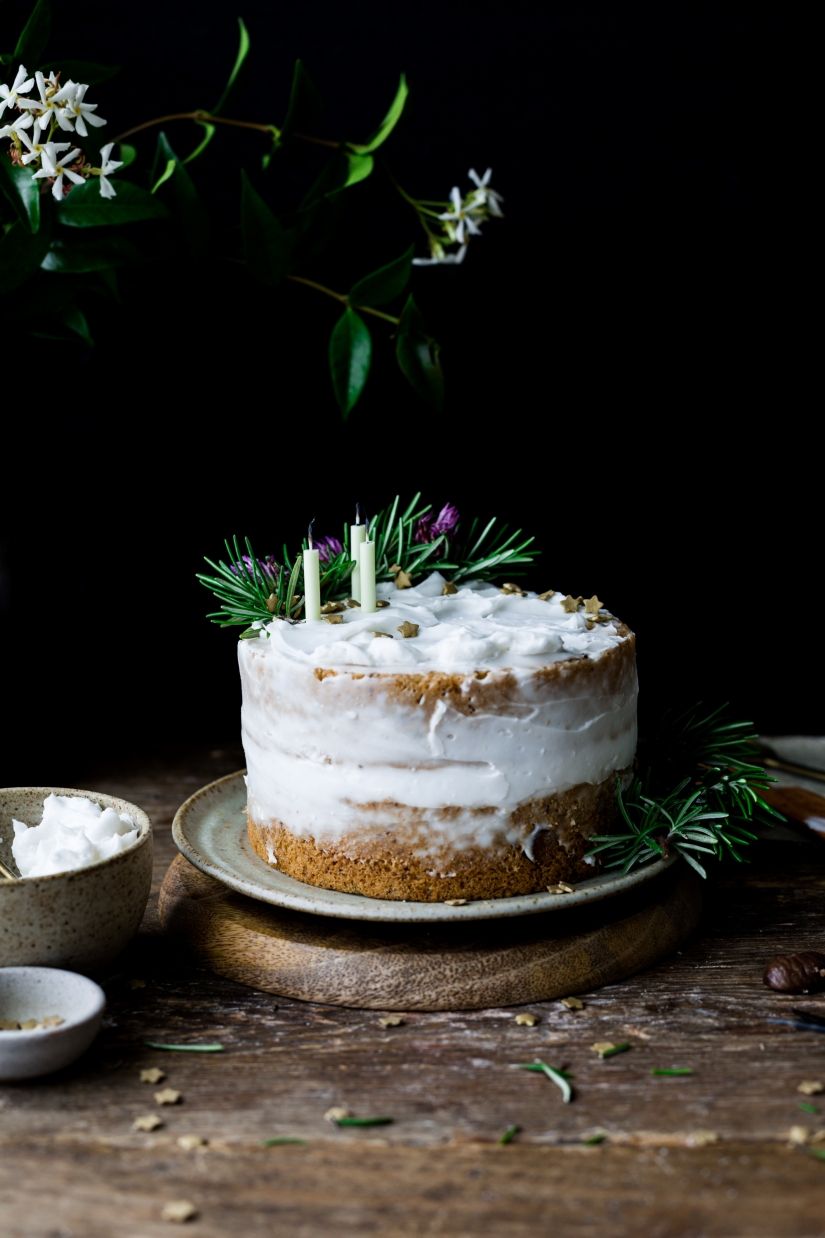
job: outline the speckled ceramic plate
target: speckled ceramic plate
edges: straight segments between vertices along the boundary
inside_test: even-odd
[[[540,893],[507,898],[472,901],[457,907],[439,903],[383,900],[324,889],[296,881],[264,863],[253,850],[247,837],[246,788],[242,770],[205,786],[186,801],[177,812],[173,826],[173,837],[181,853],[197,868],[235,890],[257,900],[308,913],[364,921],[403,922],[433,922],[479,920],[520,916],[569,908],[614,896],[654,879],[673,863],[674,859],[652,863],[623,876],[612,873],[578,883],[573,894]]]

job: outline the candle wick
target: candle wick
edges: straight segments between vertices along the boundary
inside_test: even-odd
[[[356,526],[360,526],[361,522],[361,506],[360,502],[356,502]]]
[[[308,528],[308,532],[307,536],[308,544],[309,549],[313,549],[313,529],[315,517],[310,522]]]

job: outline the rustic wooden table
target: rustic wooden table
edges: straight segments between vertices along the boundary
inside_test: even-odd
[[[801,1080],[825,1080],[825,1036],[774,1022],[800,1003],[825,1014],[825,997],[786,998],[769,992],[761,985],[761,968],[774,954],[824,946],[825,849],[820,841],[760,842],[749,866],[724,866],[708,883],[703,921],[680,955],[631,981],[586,995],[581,1012],[551,1001],[524,1008],[408,1015],[400,1027],[380,1027],[378,1014],[278,999],[196,969],[158,929],[157,890],[175,852],[169,828],[176,808],[195,788],[241,765],[240,748],[181,753],[128,768],[78,772],[78,785],[122,795],[148,810],[156,829],[155,882],[143,929],[107,984],[109,1003],[104,1029],[95,1046],[74,1067],[45,1080],[0,1085],[0,1232],[9,1238],[152,1238],[170,1231],[160,1212],[170,1200],[190,1200],[198,1212],[187,1228],[193,1237],[227,1235],[462,1235],[668,1238],[814,1238],[825,1235],[825,1162],[814,1149],[788,1140],[792,1128],[825,1129],[825,1098],[798,1093]],[[575,1074],[575,1097],[568,1105],[549,1078],[509,1067],[538,1057]],[[348,1106],[356,1115],[393,1117],[386,1127],[335,1129],[322,1116],[331,1106]],[[138,1071],[159,1066],[183,1100],[159,1109]],[[156,1052],[143,1041],[221,1041],[226,1051],[211,1055]],[[601,1061],[589,1046],[607,1040],[632,1044],[625,1053]],[[135,1117],[155,1112],[164,1125],[150,1134],[132,1130]],[[691,1067],[690,1077],[652,1077],[651,1068]],[[515,1123],[521,1130],[508,1146],[496,1146],[500,1133]],[[288,1135],[306,1142],[263,1147],[264,1140]],[[179,1146],[186,1134],[208,1141],[197,1149]],[[521,1011],[538,1016],[533,1028],[514,1022]],[[598,1146],[581,1142],[597,1132],[607,1136]]]

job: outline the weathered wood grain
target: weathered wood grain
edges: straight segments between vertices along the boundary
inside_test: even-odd
[[[562,997],[623,980],[671,955],[696,926],[702,905],[699,878],[686,866],[678,866],[638,892],[580,909],[484,923],[427,926],[364,924],[280,909],[240,895],[198,870],[179,854],[171,864],[160,891],[160,921],[168,935],[180,937],[197,961],[220,975],[277,995],[362,1009],[405,1010],[462,1010]]]
[[[276,998],[193,967],[184,952],[161,933],[152,907],[139,937],[116,968],[103,1034],[82,1061],[53,1078],[0,1087],[0,1172],[8,1233],[26,1238],[146,1238],[170,1232],[156,1212],[166,1198],[191,1197],[202,1213],[190,1233],[382,1234],[515,1235],[542,1233],[769,1238],[825,1235],[825,1162],[787,1146],[789,1128],[825,1129],[825,1097],[804,1097],[795,1090],[802,1079],[825,1080],[825,1035],[770,1022],[800,1004],[825,1014],[825,996],[787,997],[767,991],[760,980],[765,963],[776,954],[825,947],[825,855],[820,842],[759,842],[749,865],[717,867],[706,888],[702,921],[679,955],[625,982],[583,995],[584,1011],[571,1012],[556,1001],[528,1005],[541,1021],[533,1028],[515,1025],[513,1007],[457,1012],[405,1012],[400,1028],[380,1028],[377,1013]],[[196,787],[238,767],[240,752],[226,749],[221,757],[182,752],[166,761],[98,774],[78,771],[77,785],[113,792],[144,806],[156,825],[156,892],[174,854],[170,831],[173,812]],[[159,1112],[166,1125],[154,1135],[133,1132],[133,1118],[157,1108],[138,1070],[160,1064],[184,1101]],[[574,1072],[575,1099],[567,1106],[550,1080],[509,1066],[538,1057]],[[333,1131],[322,1114],[342,1103],[361,1115],[393,1116],[390,1127]],[[227,1050],[212,1056],[158,1053],[143,1047],[145,1040],[221,1040]],[[210,1153],[183,1153],[173,1141],[193,1131],[217,1146]],[[601,1062],[589,1047],[597,1040],[629,1041],[630,1051]],[[261,1139],[289,1135],[305,1137],[309,1146],[258,1149]],[[716,1146],[687,1147],[689,1133],[700,1129],[717,1132]],[[500,1149],[491,1145],[512,1122],[523,1128],[514,1145]],[[651,1067],[691,1066],[689,1077],[652,1077]],[[580,1140],[600,1129],[609,1142],[582,1152]],[[813,1103],[819,1113],[801,1112],[798,1102]]]

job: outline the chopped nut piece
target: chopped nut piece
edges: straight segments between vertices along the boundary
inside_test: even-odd
[[[561,881],[548,887],[548,892],[556,894],[570,893],[571,894],[575,892],[574,887],[565,882]]]
[[[546,601],[553,597],[555,594],[555,590],[549,590],[539,594],[539,600]]]
[[[153,1131],[164,1125],[162,1121],[156,1114],[149,1114],[138,1117],[132,1124],[134,1130],[139,1131]]]
[[[500,590],[503,594],[510,595],[526,596],[525,591],[517,584],[510,582],[504,582],[501,587]]]
[[[377,609],[388,608],[392,604],[387,600],[381,599],[377,599],[375,604]]]
[[[584,1008],[584,1003],[578,998],[574,996],[561,999],[561,1003],[571,1010],[580,1010]]]
[[[599,599],[595,594],[584,602],[585,610],[586,614],[598,615],[599,611],[603,606],[603,604]]]
[[[810,1138],[810,1130],[801,1126],[795,1125],[790,1128],[788,1138],[790,1143],[794,1145],[804,1145],[808,1143]]]
[[[5,1019],[0,1019],[0,1030],[9,1031],[16,1030],[20,1030],[20,1025],[18,1021],[4,1018]]]
[[[142,979],[130,979],[128,983],[129,988],[133,991],[146,988],[146,981]]]
[[[184,1223],[194,1218],[197,1214],[197,1210],[193,1204],[189,1201],[183,1200],[175,1200],[165,1204],[161,1212],[161,1220],[177,1223]]]
[[[379,1019],[379,1025],[383,1028],[397,1027],[403,1025],[404,1021],[400,1016],[387,1016]]]
[[[805,1095],[814,1095],[822,1093],[825,1089],[822,1083],[818,1081],[803,1081],[797,1086],[797,1091]]]
[[[321,615],[333,614],[344,611],[346,608],[344,603],[337,601],[330,601],[321,606]]]
[[[348,597],[346,603],[349,608],[359,608],[361,603],[353,598]]]
[[[165,1088],[155,1094],[155,1100],[158,1105],[171,1105],[176,1104],[182,1099],[182,1094],[178,1091],[172,1088]]]
[[[373,637],[380,638],[394,639],[390,633],[382,632],[384,631],[373,630],[371,633]]]
[[[340,1120],[352,1116],[351,1111],[348,1107],[344,1106],[330,1108],[324,1115],[325,1120],[329,1122],[334,1125]]]
[[[42,1021],[42,1027],[55,1027],[64,1023],[64,1019],[58,1015],[46,1016]]]
[[[710,1130],[696,1130],[687,1134],[685,1142],[688,1147],[702,1147],[715,1144],[719,1141],[718,1133]]]
[[[442,596],[450,596],[457,593],[457,587],[453,582],[445,581],[442,586]]]
[[[207,1145],[207,1141],[198,1135],[194,1134],[188,1134],[178,1138],[177,1142],[179,1146],[185,1150],[194,1150]]]
[[[570,595],[567,595],[561,604],[562,608],[565,613],[576,613],[580,604],[583,600],[581,596],[574,598]]]
[[[396,630],[400,632],[404,638],[418,637],[419,625],[404,621]]]
[[[515,1021],[517,1025],[532,1027],[538,1024],[540,1021],[536,1015],[529,1013],[521,1013],[515,1016]]]
[[[616,1048],[616,1045],[612,1042],[596,1042],[591,1046],[591,1050],[597,1053],[601,1058],[606,1053]]]
[[[329,613],[322,616],[325,621],[330,624],[343,624],[343,615],[339,613]]]
[[[454,907],[463,906],[467,904],[468,900],[459,898],[460,899],[456,899],[444,900],[444,905]]]
[[[163,1081],[166,1077],[165,1072],[159,1068],[155,1067],[140,1070],[140,1080],[142,1083],[157,1084]]]
[[[37,1019],[29,1019],[24,1021],[19,1024],[20,1030],[33,1030],[42,1026]]]

